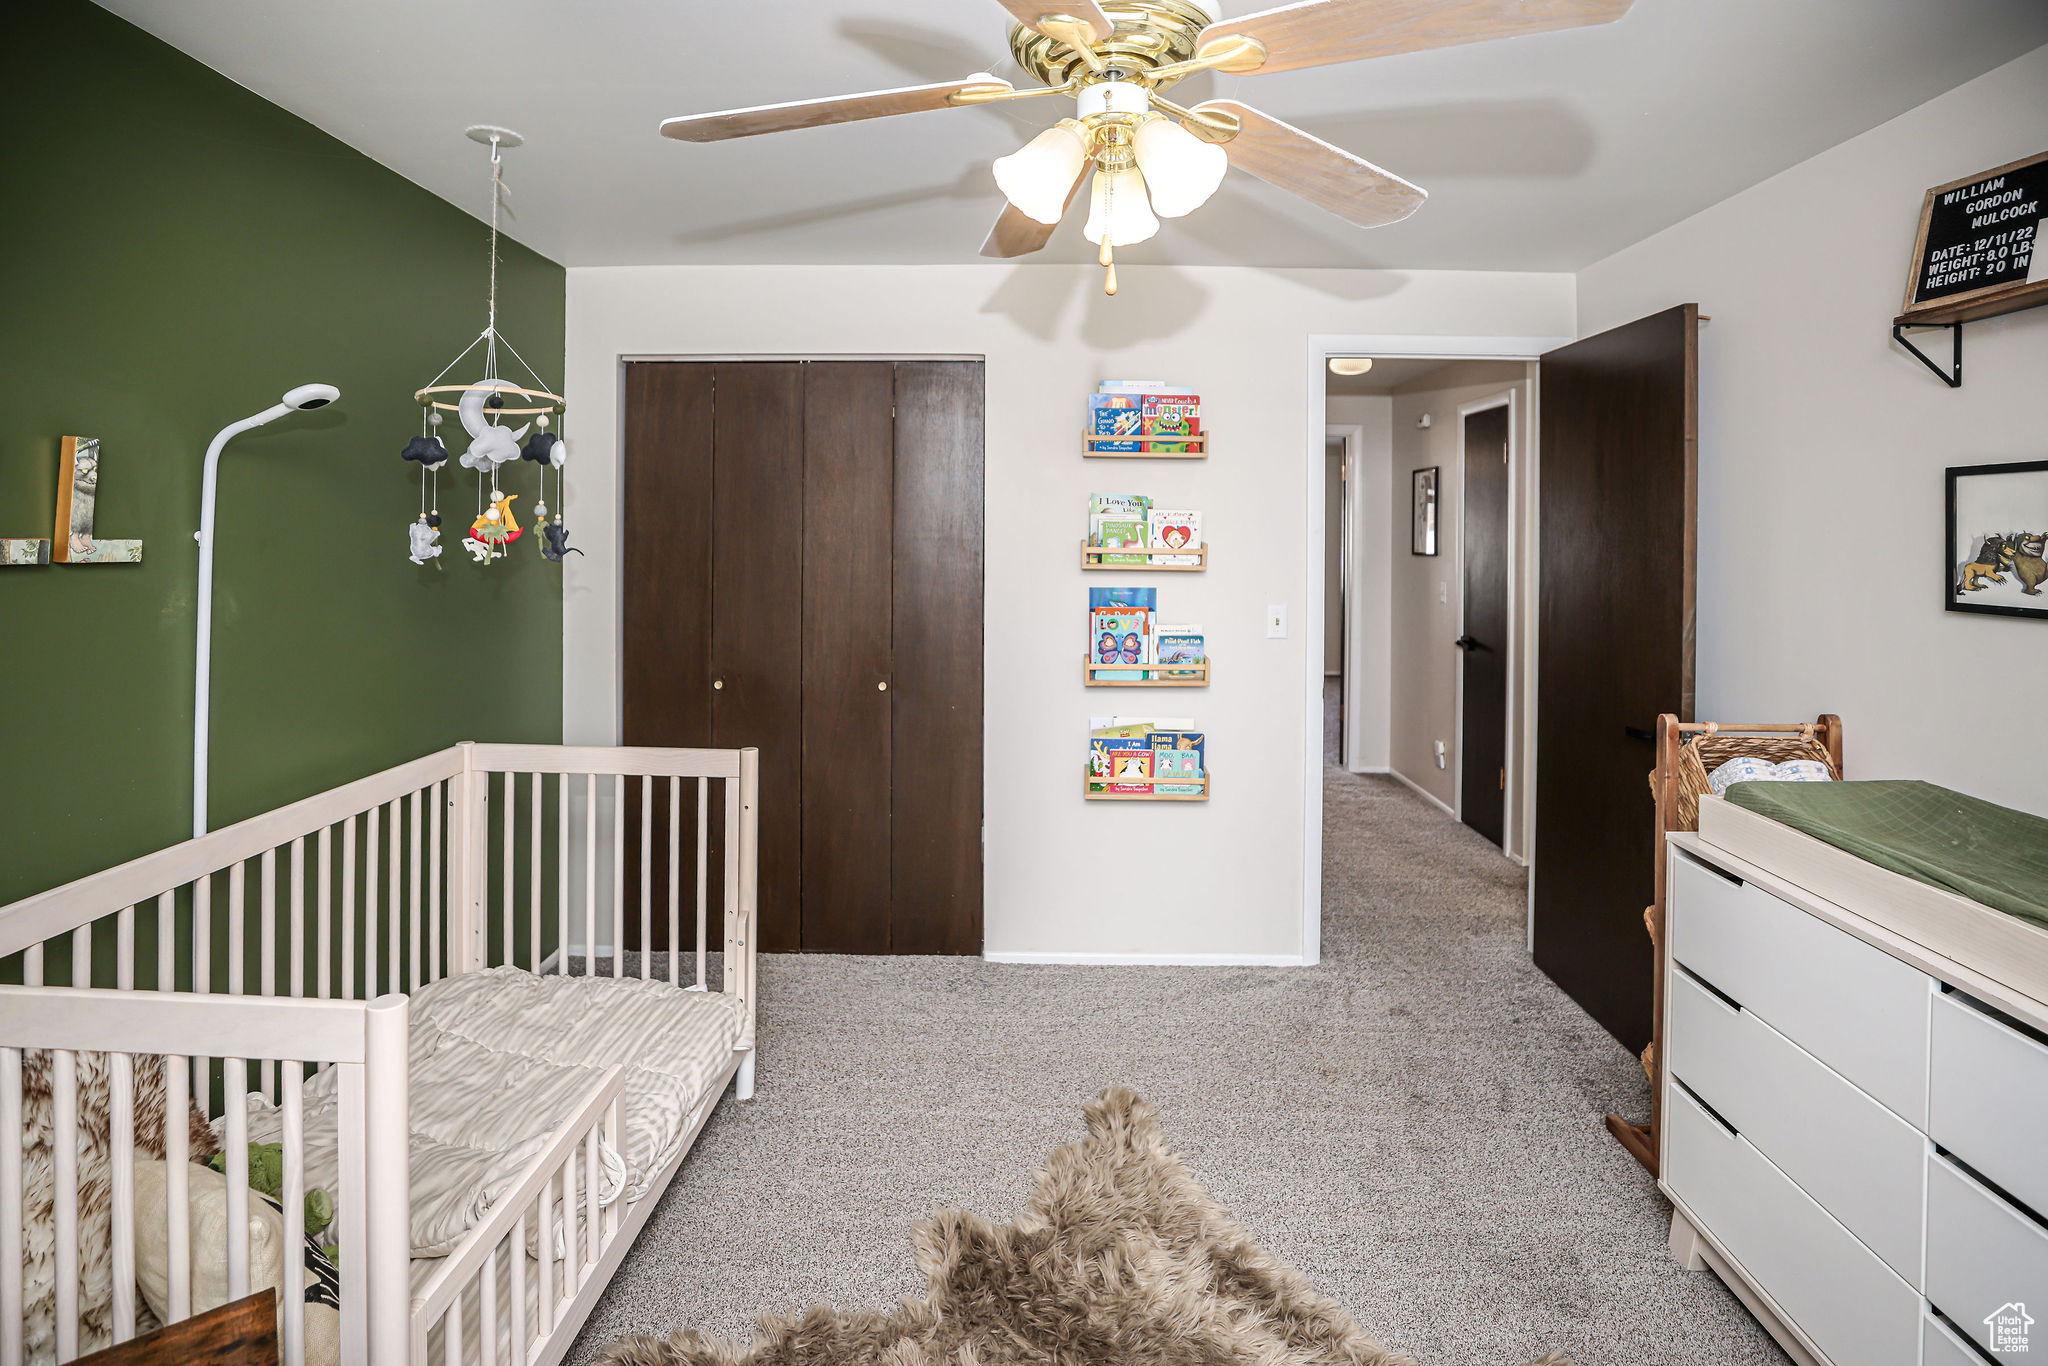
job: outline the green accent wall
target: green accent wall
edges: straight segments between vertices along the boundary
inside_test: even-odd
[[[439,476],[445,555],[421,568],[406,559],[406,527],[419,514],[419,470],[398,457],[420,422],[411,395],[481,331],[485,320],[487,173],[479,147],[476,203],[455,207],[120,19],[82,0],[19,0],[0,6],[0,49],[14,56],[0,94],[8,158],[0,258],[0,537],[51,535],[60,437],[102,438],[96,534],[144,540],[142,564],[0,568],[0,616],[6,655],[0,706],[0,905],[175,842],[188,835],[198,516],[202,456],[213,433],[307,381],[337,384],[342,401],[236,438],[221,461],[216,560],[210,814],[216,827],[467,738],[558,743],[561,732],[561,584],[529,530],[504,561],[478,566],[455,543],[476,513],[476,476],[450,462]],[[506,334],[547,379],[562,379],[565,270],[508,240],[500,264],[500,318]],[[524,462],[503,476],[528,527],[540,474]]]

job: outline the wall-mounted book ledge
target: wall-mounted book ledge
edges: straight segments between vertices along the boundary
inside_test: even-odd
[[[1081,545],[1081,568],[1092,571],[1147,570],[1166,572],[1202,572],[1208,567],[1206,543],[1179,549],[1155,548],[1108,548],[1090,545],[1084,541]],[[1194,558],[1195,563],[1181,563],[1190,558]]]
[[[1207,802],[1211,790],[1212,776],[1205,773],[1198,779],[1177,778],[1155,779],[1122,778],[1110,779],[1091,774],[1084,776],[1084,795],[1087,800],[1102,801]],[[1198,787],[1199,791],[1160,792],[1152,790],[1162,786],[1179,788]],[[1139,791],[1113,791],[1101,790],[1106,786],[1147,789]]]
[[[1207,687],[1210,681],[1210,662],[1206,659],[1187,664],[1163,665],[1094,664],[1084,654],[1084,684],[1091,687]],[[1100,675],[1142,673],[1140,678],[1104,677]]]
[[[1119,436],[1083,436],[1083,453],[1086,457],[1145,459],[1201,459],[1207,457],[1207,432],[1187,437]]]

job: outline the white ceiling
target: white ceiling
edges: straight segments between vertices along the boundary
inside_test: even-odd
[[[564,264],[970,262],[1002,204],[987,165],[1072,108],[1054,99],[937,112],[709,145],[676,144],[655,134],[667,115],[925,82],[990,69],[1024,83],[1007,57],[1005,13],[991,0],[349,0],[101,0],[110,9],[444,197],[480,214],[488,208],[484,155],[460,130],[484,121],[517,128],[529,143],[507,157],[519,239]],[[1580,267],[2048,41],[2048,5],[2039,0],[1638,0],[1614,25],[1267,76],[1193,78],[1175,98],[1239,97],[1426,187],[1433,199],[1405,223],[1365,232],[1238,173],[1209,204],[1118,259],[1138,263],[1562,270]],[[1092,261],[1075,212],[1039,260]],[[1910,215],[1924,186],[1899,185],[1900,213]]]

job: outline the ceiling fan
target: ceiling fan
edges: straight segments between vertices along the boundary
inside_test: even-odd
[[[1042,249],[1093,171],[1086,239],[1098,244],[1107,293],[1116,293],[1113,248],[1144,241],[1158,231],[1158,218],[1183,216],[1207,201],[1232,165],[1365,228],[1386,225],[1413,214],[1427,197],[1422,188],[1234,99],[1213,99],[1185,109],[1160,93],[1199,70],[1244,74],[1284,71],[1614,21],[1634,0],[1308,0],[1225,20],[1214,0],[999,0],[1014,19],[1008,41],[1017,64],[1045,87],[1020,89],[986,72],[927,85],[677,117],[662,122],[661,134],[682,141],[709,142],[915,112],[1053,95],[1073,95],[1077,111],[992,166],[1008,204],[980,250],[985,257],[1012,258]]]

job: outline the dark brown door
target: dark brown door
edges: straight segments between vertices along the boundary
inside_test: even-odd
[[[982,951],[982,917],[984,372],[981,362],[901,362],[896,365],[896,460],[894,536],[894,715],[891,952],[973,954]]]
[[[808,951],[885,954],[890,946],[892,701],[893,419],[894,368],[889,362],[813,363],[806,367],[804,406],[802,609],[802,947]]]
[[[1650,1038],[1654,956],[1642,917],[1653,896],[1654,813],[1645,779],[1654,762],[1654,730],[1659,712],[1693,716],[1697,401],[1697,305],[1686,304],[1547,353],[1541,362],[1540,552],[1534,894],[1534,961],[1630,1050],[1639,1052]]]
[[[1457,643],[1462,651],[1460,815],[1464,823],[1497,845],[1504,844],[1508,618],[1508,408],[1502,405],[1465,416],[1461,547],[1464,632]]]
[[[626,744],[757,746],[761,751],[760,945],[770,951],[978,953],[981,943],[983,372],[980,362],[651,363],[627,365],[624,440],[623,737]],[[638,789],[628,785],[628,947],[638,947]],[[665,947],[666,871],[661,838],[652,857],[653,947]],[[719,812],[713,810],[711,887],[720,886]],[[656,783],[653,828],[666,832],[667,790]],[[681,822],[695,823],[694,793],[685,786]],[[694,869],[680,897],[692,923]]]

